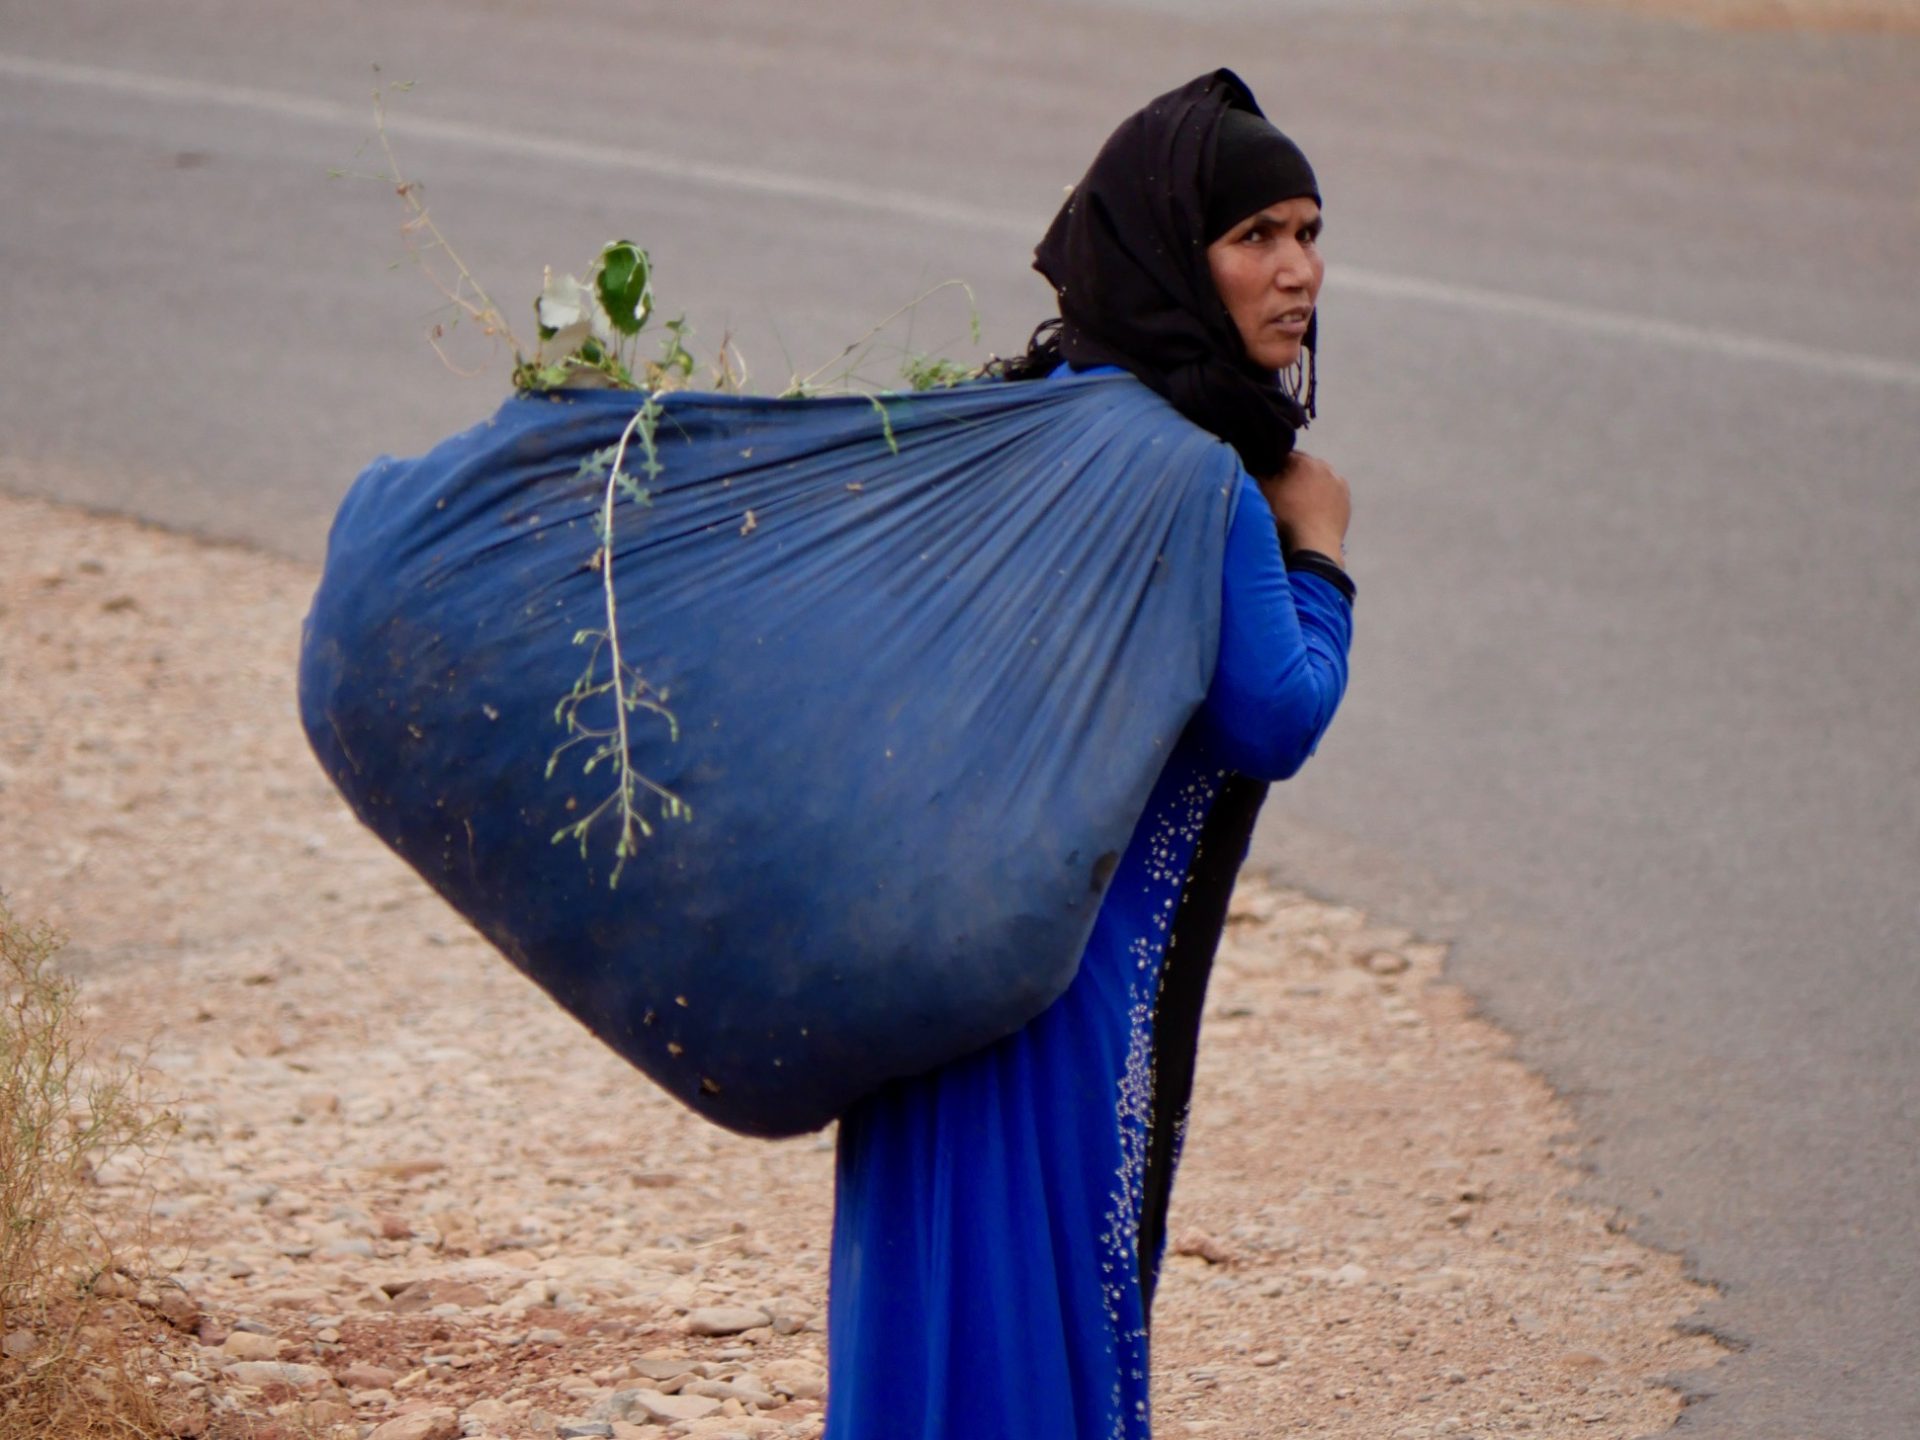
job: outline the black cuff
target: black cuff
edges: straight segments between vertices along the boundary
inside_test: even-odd
[[[1321,552],[1305,549],[1298,549],[1283,554],[1284,563],[1288,571],[1314,575],[1324,580],[1341,592],[1351,605],[1356,600],[1356,586],[1345,570],[1330,557]]]

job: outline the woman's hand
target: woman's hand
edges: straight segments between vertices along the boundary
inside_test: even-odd
[[[1295,450],[1278,475],[1258,481],[1275,516],[1285,550],[1316,550],[1339,562],[1343,562],[1343,546],[1350,519],[1351,503],[1348,483],[1319,458]]]

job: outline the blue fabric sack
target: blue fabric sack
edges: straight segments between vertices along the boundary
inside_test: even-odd
[[[311,746],[357,815],[513,962],[606,1043],[693,1109],[738,1132],[782,1136],[816,1128],[887,1079],[928,1069],[1010,1033],[1041,1012],[1070,983],[1111,873],[1170,749],[1204,696],[1217,652],[1223,545],[1239,479],[1235,455],[1128,375],[1031,383],[978,382],[877,404],[863,397],[779,400],[678,392],[660,397],[658,461],[647,504],[619,503],[611,570],[622,652],[671,713],[629,712],[632,769],[686,804],[678,819],[643,792],[650,829],[614,878],[619,818],[603,809],[580,845],[555,839],[617,793],[611,762],[582,773],[592,744],[572,746],[555,706],[580,681],[606,622],[599,519],[604,481],[581,466],[618,440],[641,402],[632,392],[580,391],[509,399],[492,418],[416,459],[381,458],[358,479],[339,511],[303,640],[299,702]],[[606,691],[581,703],[580,722],[609,731],[616,703]]]

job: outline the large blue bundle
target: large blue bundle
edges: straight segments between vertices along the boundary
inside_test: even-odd
[[[1204,696],[1217,650],[1223,541],[1237,487],[1234,454],[1127,375],[1033,383],[978,383],[876,406],[865,398],[783,401],[686,393],[661,397],[650,504],[620,503],[611,560],[622,651],[671,714],[629,711],[631,768],[686,806],[677,819],[642,789],[651,832],[620,859],[616,765],[582,769],[595,743],[575,744],[557,708],[593,661],[604,682],[611,655],[588,634],[606,629],[600,514],[605,477],[582,463],[620,440],[639,399],[605,390],[511,399],[492,418],[416,459],[376,461],[341,506],[304,638],[299,695],[311,745],[357,814],[512,961],[619,1053],[704,1116],[743,1132],[777,1136],[815,1128],[888,1078],[922,1071],[1011,1032],[1041,1012],[1070,982],[1108,880],[1169,750]],[[616,702],[604,689],[579,702],[577,724],[612,731]],[[581,847],[553,838],[598,811]]]

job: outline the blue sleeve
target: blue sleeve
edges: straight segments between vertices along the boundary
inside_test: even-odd
[[[1252,478],[1243,473],[1238,503],[1226,539],[1219,652],[1214,674],[1200,714],[1201,729],[1226,767],[1257,780],[1284,780],[1298,771],[1326,731],[1344,691],[1352,629],[1352,604],[1334,585],[1319,576],[1285,571],[1271,509]]]

